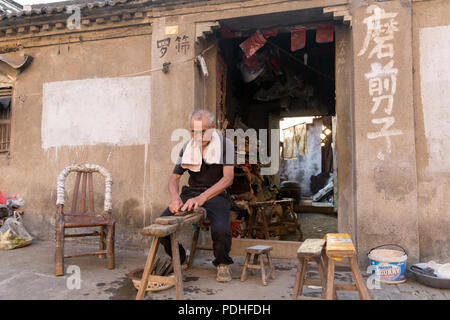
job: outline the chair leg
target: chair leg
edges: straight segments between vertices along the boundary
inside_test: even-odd
[[[270,267],[270,272],[268,277],[274,280],[275,278],[274,271],[274,267],[273,265],[271,256],[269,252],[267,252],[266,255],[268,261],[269,269]]]
[[[298,286],[298,290],[297,297],[303,295],[303,289],[305,282],[306,273],[308,264],[308,259],[303,259],[302,264],[302,266],[299,278]]]
[[[101,226],[100,228],[100,232],[99,249],[102,250],[100,251],[105,250],[106,246],[106,228],[103,226]],[[99,255],[99,258],[103,259],[107,256],[103,255]]]
[[[263,230],[264,236],[266,240],[270,240],[269,228],[266,215],[264,210],[260,209],[262,210],[258,210],[258,212],[262,215],[263,225],[264,226]]]
[[[172,263],[174,271],[176,282],[176,299],[178,300],[182,300],[183,298],[183,282],[181,270],[180,257],[179,253],[178,236],[176,231],[175,233],[174,233],[170,235],[172,254]]]
[[[56,225],[55,244],[55,275],[58,276],[63,276],[64,274],[64,232],[65,232],[63,223],[59,223]]]
[[[114,269],[115,267],[114,245],[115,231],[115,222],[113,222],[107,226],[107,241],[106,239],[107,244],[107,268],[110,269]]]
[[[326,299],[329,300],[333,300],[335,294],[334,279],[335,268],[335,264],[333,259],[327,259],[327,266],[328,264],[327,273],[327,280],[326,295]]]
[[[257,257],[257,255],[255,258],[255,253],[251,253],[250,256],[249,260],[249,264],[256,265]],[[249,268],[252,275],[253,274],[254,274],[255,269],[251,268]]]
[[[297,215],[293,209],[293,206],[289,206],[289,213],[291,216],[293,220],[297,230],[299,234],[299,241],[302,241],[303,237],[303,233],[302,232],[300,222],[299,224]]]
[[[349,260],[351,268],[356,285],[359,295],[360,299],[365,300],[370,300],[371,298],[370,294],[366,286],[359,270],[355,256],[351,257],[349,257]]]
[[[187,268],[191,268],[193,264],[197,246],[200,231],[200,227],[198,224],[196,227],[196,231],[194,232],[193,237],[191,248],[191,249],[187,266]]]
[[[325,274],[325,279],[328,279],[328,267],[329,259],[325,252],[322,252],[322,261],[324,266],[323,270]],[[336,290],[334,286],[333,289],[333,299],[337,300]],[[325,295],[326,297],[326,292]]]
[[[261,272],[261,276],[263,285],[266,286],[267,284],[264,265],[263,257],[259,257],[259,260]]]
[[[317,258],[316,257],[317,266],[318,264],[318,269],[321,281],[322,290],[321,294],[321,298],[325,299],[326,287],[326,276],[324,270],[323,262],[321,257]]]
[[[294,286],[292,298],[294,301],[299,296],[300,282],[302,272],[304,261],[304,259],[302,259],[298,261],[296,276]]]
[[[246,280],[247,275],[248,265],[250,261],[250,253],[247,253],[246,256],[242,272],[241,277],[241,279],[240,279],[242,282]]]
[[[252,231],[253,231],[256,218],[257,212],[255,209],[254,211],[252,211],[250,216],[249,219],[244,238],[252,238]]]
[[[154,237],[147,259],[142,276],[138,292],[136,298],[136,300],[141,300],[144,298],[146,290],[148,284],[148,280],[153,263],[154,259],[156,255],[159,244],[159,237]]]

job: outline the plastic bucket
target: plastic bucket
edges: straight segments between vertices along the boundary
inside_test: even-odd
[[[368,254],[368,259],[369,257],[373,277],[379,281],[385,283],[391,284],[402,283],[406,281],[405,273],[406,269],[407,254],[404,248],[398,245],[392,244],[386,244],[371,249]],[[398,247],[402,249],[402,251],[389,249],[379,249],[386,246],[394,246]]]

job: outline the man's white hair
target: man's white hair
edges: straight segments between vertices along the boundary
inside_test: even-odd
[[[206,109],[195,109],[190,113],[188,119],[189,123],[189,127],[191,125],[192,119],[199,120],[200,120],[205,116],[207,117],[209,121],[208,124],[210,127],[214,124],[215,118],[214,114],[208,110]]]

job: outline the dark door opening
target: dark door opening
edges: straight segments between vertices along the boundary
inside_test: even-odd
[[[247,163],[236,169],[234,183],[231,189],[232,197],[232,221],[233,237],[269,238],[283,240],[298,240],[300,234],[284,206],[275,204],[261,209],[265,216],[258,214],[255,221],[250,220],[257,210],[251,203],[260,203],[288,198],[294,199],[293,211],[301,229],[302,239],[321,237],[328,232],[337,232],[337,215],[334,209],[334,156],[333,127],[335,112],[335,85],[334,80],[335,48],[334,39],[321,43],[316,42],[317,29],[314,24],[307,26],[305,46],[297,50],[291,50],[292,40],[291,30],[302,25],[301,21],[288,25],[279,21],[280,26],[264,28],[264,18],[261,26],[255,25],[248,28],[232,21],[221,21],[222,31],[218,47],[218,72],[223,82],[217,93],[221,97],[222,105],[218,105],[218,128],[223,129],[280,129],[278,150],[270,150],[271,157],[279,156],[279,167],[276,174],[268,176],[260,175],[260,168],[264,165]],[[250,57],[241,44],[255,34],[266,35],[264,45],[255,43],[256,52]],[[331,24],[321,20],[321,24]]]

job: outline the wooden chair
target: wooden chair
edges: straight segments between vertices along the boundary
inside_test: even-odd
[[[111,194],[112,178],[109,172],[101,166],[89,164],[82,165],[71,165],[62,170],[58,177],[57,184],[57,206],[55,226],[56,237],[55,238],[55,275],[58,276],[64,275],[64,259],[85,256],[98,256],[101,258],[107,257],[107,269],[114,269],[115,265],[114,254],[114,244],[115,222],[112,216]],[[99,251],[88,253],[64,256],[64,239],[71,237],[85,237],[88,236],[100,236]],[[104,210],[99,214],[95,212],[94,205],[93,173],[100,173],[105,178],[105,189]],[[64,213],[64,204],[65,182],[67,176],[72,172],[77,172],[71,210],[69,214]],[[73,228],[84,228],[86,227],[100,227],[100,230],[89,233],[66,234],[64,229]],[[82,182],[81,195],[79,200],[79,190],[80,182]],[[86,194],[87,188],[89,198],[88,207]],[[80,207],[76,208],[79,201]]]
[[[247,276],[247,269],[259,269],[261,272],[262,283],[265,287],[267,284],[267,282],[264,268],[265,264],[263,260],[263,256],[265,255],[267,259],[267,264],[270,270],[268,277],[275,280],[274,272],[274,268],[271,257],[270,252],[272,250],[272,246],[256,245],[246,249],[246,256],[241,276],[241,281],[245,281]],[[253,264],[250,262],[253,258]]]
[[[321,257],[324,255],[324,251],[325,239],[306,239],[298,249],[297,254],[299,260],[292,298],[295,299],[319,299],[317,298],[307,297],[302,294],[304,285],[314,285],[322,287],[322,293],[321,298],[324,299],[325,297],[326,285],[326,272],[324,267],[324,263]],[[307,265],[309,261],[313,261],[317,263],[320,279],[319,281],[306,279]]]

